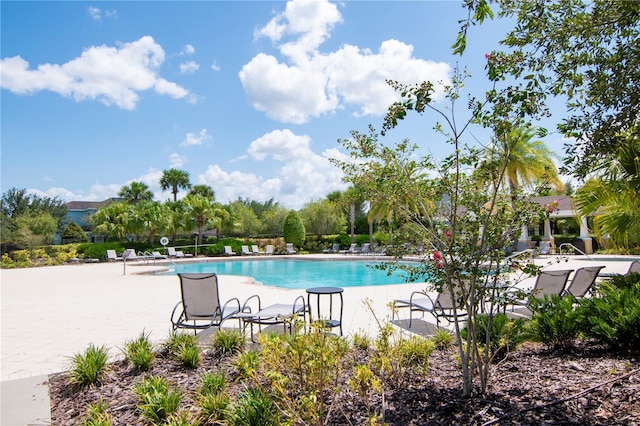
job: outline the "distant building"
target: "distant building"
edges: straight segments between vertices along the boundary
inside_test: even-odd
[[[76,222],[81,228],[87,232],[91,232],[92,229],[90,217],[97,212],[98,208],[107,206],[114,202],[120,202],[125,200],[121,198],[113,197],[100,202],[86,201],[73,201],[66,203],[66,206],[68,211],[65,218],[67,222]]]

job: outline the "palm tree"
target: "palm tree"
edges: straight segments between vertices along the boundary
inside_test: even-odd
[[[504,170],[504,180],[513,198],[523,185],[530,185],[539,180],[544,179],[557,190],[563,190],[564,185],[560,179],[553,159],[555,155],[546,145],[543,141],[535,138],[542,134],[543,129],[537,129],[527,125],[513,127],[506,135],[498,138],[494,149],[488,149],[488,155],[478,168],[477,173],[485,175],[484,180],[491,180],[495,185],[503,182],[496,182],[497,174]]]
[[[165,202],[168,212],[168,217],[167,232],[171,232],[172,236],[172,244],[175,245],[176,244],[177,236],[178,232],[185,230],[188,222],[187,211],[185,203],[181,200],[177,201],[169,201]]]
[[[91,218],[94,233],[97,234],[109,235],[118,239],[118,241],[123,241],[128,232],[131,230],[131,207],[125,203],[113,203],[105,207],[100,208]]]
[[[160,183],[162,190],[170,189],[173,194],[174,201],[177,201],[177,194],[179,191],[179,189],[187,189],[191,188],[191,185],[188,172],[172,168],[171,169],[162,171],[164,172],[160,180]]]
[[[143,201],[136,205],[133,212],[135,217],[136,222],[138,222],[141,230],[148,233],[150,246],[154,244],[154,239],[156,234],[163,231],[169,227],[169,211],[166,205],[151,201]]]
[[[136,204],[141,201],[151,201],[153,198],[153,193],[146,184],[142,182],[133,181],[128,185],[124,185],[120,190],[118,194],[120,197],[124,198],[127,203],[132,204]]]
[[[615,245],[621,247],[627,247],[640,243],[640,138],[629,136],[629,143],[623,145],[618,151],[607,169],[602,171],[601,177],[591,179],[576,192],[576,205],[579,212],[583,217],[594,215],[594,227],[597,234],[601,237],[608,234]]]
[[[197,194],[201,195],[210,200],[213,201],[215,200],[215,192],[210,186],[202,184],[198,184],[200,185],[194,185],[189,192],[189,194],[193,194],[193,195]]]
[[[190,194],[184,198],[184,202],[191,220],[197,226],[198,232],[198,243],[202,244],[203,233],[205,225],[213,227],[217,227],[222,222],[226,216],[226,210],[220,205],[212,201],[201,195],[194,195]]]

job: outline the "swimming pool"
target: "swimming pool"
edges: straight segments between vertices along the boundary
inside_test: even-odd
[[[220,275],[230,275],[249,276],[266,285],[292,289],[302,289],[321,286],[351,287],[358,286],[370,286],[405,283],[404,274],[397,272],[388,277],[387,272],[371,268],[377,262],[361,261],[320,261],[284,259],[280,260],[244,260],[198,263],[184,263],[171,265],[169,274],[186,273],[199,273],[214,272]]]

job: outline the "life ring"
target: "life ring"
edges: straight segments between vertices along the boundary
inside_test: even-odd
[[[168,238],[166,237],[162,237],[160,240],[161,245],[166,246],[169,242]]]

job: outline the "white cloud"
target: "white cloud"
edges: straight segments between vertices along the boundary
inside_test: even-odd
[[[183,53],[183,54],[188,55],[192,55],[195,53],[195,49],[193,45],[188,44],[184,46]]]
[[[182,140],[181,146],[189,146],[200,145],[206,140],[212,139],[208,134],[206,129],[202,129],[199,133],[188,133],[183,141]]]
[[[198,70],[200,66],[194,61],[188,61],[180,64],[180,72],[183,74],[192,74],[194,73]]]
[[[191,94],[187,90],[158,76],[156,72],[166,57],[163,49],[149,36],[145,36],[136,41],[122,44],[119,48],[106,46],[93,46],[84,50],[81,56],[62,65],[52,64],[41,64],[34,70],[29,69],[29,63],[19,56],[2,59],[0,63],[0,86],[17,94],[31,94],[46,90],[80,101],[85,100],[98,100],[106,105],[114,104],[122,109],[133,110],[140,98],[138,93],[152,89],[160,95],[168,95],[175,99],[184,98]]]
[[[339,155],[338,150],[330,150],[318,155],[311,150],[309,137],[297,135],[286,129],[271,132],[253,141],[247,150],[254,159],[263,160],[270,156],[284,164],[276,171],[276,176],[268,179],[253,174],[236,171],[228,172],[217,165],[210,165],[206,172],[198,177],[200,182],[211,186],[215,191],[218,201],[225,203],[240,197],[263,201],[273,198],[288,207],[299,209],[307,202],[324,197],[332,190],[345,190],[347,185],[341,182],[342,173],[327,159]]]
[[[211,65],[211,69],[215,71],[221,71],[221,69],[217,64],[215,60],[214,63]]]
[[[281,161],[290,161],[314,154],[310,149],[310,139],[307,135],[300,136],[296,135],[288,129],[282,130],[275,130],[258,138],[252,142],[247,150],[251,156],[261,161],[270,156],[275,159]]]
[[[313,117],[334,113],[338,109],[348,106],[355,108],[354,115],[382,115],[397,96],[384,80],[391,79],[409,83],[424,81],[450,83],[450,66],[446,63],[437,63],[413,57],[413,47],[398,40],[387,40],[381,43],[376,53],[347,44],[334,52],[322,53],[318,49],[329,36],[335,24],[341,22],[341,16],[335,4],[317,0],[293,0],[287,3],[285,12],[275,17],[264,27],[256,31],[256,37],[267,37],[277,43],[284,62],[274,56],[260,53],[245,64],[239,74],[244,89],[254,108],[264,112],[271,118],[278,121],[299,124],[307,122]],[[435,100],[442,98],[442,89],[436,92]]]
[[[177,153],[174,153],[170,154],[169,159],[170,168],[180,168],[186,163],[187,159],[187,157],[179,154]]]
[[[88,7],[87,10],[88,15],[94,20],[96,21],[100,21],[101,19],[101,11],[99,8],[93,7]]]
[[[101,21],[102,19],[103,14],[104,12],[104,17],[109,18],[116,18],[118,17],[117,12],[117,10],[107,10],[103,12],[101,9],[96,7],[91,6],[87,8],[87,14],[95,21]]]

